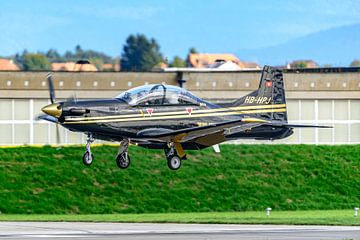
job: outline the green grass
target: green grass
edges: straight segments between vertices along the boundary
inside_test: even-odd
[[[213,223],[236,224],[281,224],[328,225],[360,225],[360,217],[354,217],[352,210],[316,210],[314,211],[275,211],[271,213],[269,217],[266,216],[265,211],[261,212],[247,211],[249,212],[219,212],[197,213],[172,213],[150,214],[107,214],[85,215],[0,215],[0,221],[63,221],[102,222],[126,222],[169,223]]]
[[[11,214],[105,214],[150,213],[223,212],[235,212],[230,214],[242,214],[236,212],[251,211],[261,211],[270,206],[274,211],[274,221],[276,212],[281,210],[352,209],[360,205],[360,145],[346,146],[275,145],[221,145],[222,154],[216,154],[210,149],[199,151],[189,151],[188,159],[178,171],[168,170],[162,151],[144,149],[137,147],[130,147],[132,165],[126,170],[117,169],[114,158],[118,148],[109,146],[92,147],[96,159],[91,167],[85,167],[80,161],[85,147],[64,147],[59,150],[52,147],[40,147],[0,148],[0,210],[4,215]]]

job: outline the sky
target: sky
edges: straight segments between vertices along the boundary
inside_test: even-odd
[[[100,51],[112,56],[120,56],[126,39],[129,34],[142,33],[157,40],[161,47],[161,51],[166,57],[172,58],[175,54],[185,58],[190,47],[194,47],[200,52],[222,53],[227,52],[236,52],[240,49],[255,49],[282,44],[290,40],[323,30],[336,27],[360,23],[360,1],[334,0],[184,0],[175,1],[171,0],[133,0],[129,1],[117,0],[67,0],[57,1],[33,0],[29,1],[23,0],[0,0],[0,56],[7,56],[26,49],[30,51],[45,51],[51,48],[63,53],[67,50],[73,50],[78,43],[84,49],[91,49]]]

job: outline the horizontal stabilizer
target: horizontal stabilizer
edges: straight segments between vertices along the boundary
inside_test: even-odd
[[[287,127],[296,128],[333,128],[333,126],[316,125],[311,125],[295,124],[286,124]]]
[[[333,128],[333,126],[316,125],[312,125],[298,124],[279,123],[270,122],[272,123],[268,124],[264,124],[267,125],[276,126],[280,127],[295,128]]]

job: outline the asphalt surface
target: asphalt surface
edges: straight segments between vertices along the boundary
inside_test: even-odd
[[[334,226],[303,226],[281,225],[246,225],[204,224],[158,224],[126,223],[110,223],[58,222],[0,222],[0,239],[85,239],[89,240],[96,239],[129,239],[133,240],[142,239],[171,239],[175,240],[182,239],[285,239],[289,240],[296,239],[360,239],[360,227]]]

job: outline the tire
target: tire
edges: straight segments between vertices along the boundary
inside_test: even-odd
[[[86,151],[82,158],[83,162],[84,165],[89,166],[91,165],[94,159],[94,157],[92,153],[90,157],[90,153],[87,151]]]
[[[169,156],[168,160],[167,158],[168,167],[172,170],[178,170],[181,166],[181,161],[180,157],[176,155],[171,155],[173,156]]]
[[[124,169],[128,168],[131,162],[130,156],[128,155],[127,154],[127,159],[125,153],[123,153],[119,154],[116,158],[116,163],[119,168]]]

